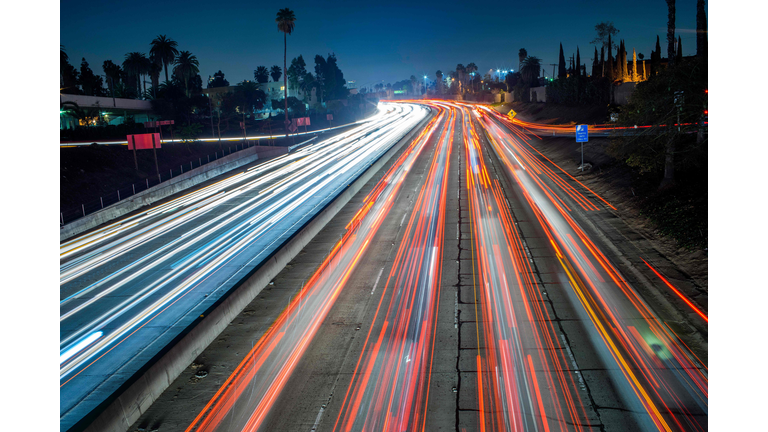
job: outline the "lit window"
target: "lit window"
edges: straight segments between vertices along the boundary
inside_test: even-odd
[[[285,89],[284,85],[283,87],[282,85],[280,88],[280,91],[284,91]]]

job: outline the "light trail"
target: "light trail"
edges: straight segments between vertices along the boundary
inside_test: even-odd
[[[560,336],[539,289],[523,242],[515,226],[498,180],[490,180],[485,156],[469,110],[464,106],[464,145],[467,164],[465,173],[470,205],[470,222],[472,237],[472,255],[477,263],[477,272],[473,280],[481,312],[475,320],[478,324],[478,389],[480,430],[507,431],[521,431],[590,430],[589,419],[585,409],[584,394],[578,387],[575,373],[569,372],[570,366]],[[518,161],[520,168],[526,168]]]
[[[508,124],[509,132],[502,130],[497,117],[483,117],[483,124],[492,147],[505,167],[509,176],[520,189],[555,251],[565,276],[565,282],[571,286],[569,293],[573,303],[582,305],[579,311],[586,321],[594,324],[589,334],[597,351],[617,368],[611,370],[613,380],[629,408],[647,415],[637,417],[640,424],[649,429],[664,430],[707,430],[708,382],[706,368],[648,306],[574,220],[566,200],[578,203],[588,212],[586,197],[563,190],[567,196],[562,198],[545,183],[546,179],[558,184],[540,165],[528,150],[527,135]],[[528,169],[519,169],[518,161]]]
[[[197,320],[199,315],[224,296],[280,246],[427,115],[427,109],[411,105],[382,108],[375,118],[336,137],[308,146],[206,187],[61,244],[60,352],[69,356],[60,369],[62,403],[60,413],[63,418],[95,388],[118,388],[123,378],[110,376],[119,370],[129,375],[147,360],[136,354],[160,349]],[[77,345],[80,339],[95,332],[102,332],[102,337],[86,346]],[[62,428],[78,419],[62,421]]]
[[[334,429],[338,431],[365,430],[387,431],[426,430],[426,409],[428,404],[441,276],[448,171],[450,164],[451,144],[456,118],[456,110],[448,106],[449,116],[437,141],[437,149],[433,156],[426,180],[418,195],[374,316],[373,323],[367,335],[350,384],[345,394]]]
[[[275,400],[342,289],[388,214],[407,174],[444,116],[440,113],[409,146],[394,163],[365,199],[361,208],[347,225],[345,234],[311,278],[269,329],[260,339],[205,407],[187,428],[187,432],[198,431],[240,430],[255,431],[261,427]]]

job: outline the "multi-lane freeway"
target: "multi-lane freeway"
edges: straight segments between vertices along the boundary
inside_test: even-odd
[[[275,159],[215,183],[63,243],[60,247],[60,404],[61,428],[65,430],[80,421],[197,320],[208,309],[256,269],[365,170],[427,115],[429,108],[413,105],[399,105],[381,109],[378,115],[348,132]]]
[[[534,145],[536,124],[513,122],[486,107],[442,101],[383,104],[379,116],[340,137],[321,142],[61,245],[61,430],[72,424],[68,417],[92,408],[94,394],[106,392],[191,324],[201,312],[246,275],[363,170],[427,116],[432,116],[330,225],[326,237],[336,238],[316,262],[297,257],[275,281],[279,285],[293,274],[304,274],[281,292],[267,293],[254,300],[240,324],[259,310],[270,324],[241,346],[214,343],[200,356],[210,365],[220,364],[216,379],[190,381],[184,373],[136,424],[159,424],[162,430],[212,431],[301,430],[354,431],[457,430],[461,431],[650,430],[707,430],[708,367],[688,345],[707,337],[680,330],[706,327],[707,314],[691,302],[695,313],[674,312],[641,295],[640,284],[657,285],[659,290],[675,288],[648,263],[647,280],[621,262],[586,216],[619,212],[616,207],[539,152]],[[259,305],[277,301],[286,305],[271,311]],[[236,364],[225,365],[237,350]]]

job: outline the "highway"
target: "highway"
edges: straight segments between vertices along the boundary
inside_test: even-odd
[[[377,115],[347,132],[264,163],[220,181],[63,243],[60,247],[60,413],[61,430],[67,430],[92,411],[176,338],[195,324],[209,307],[224,297],[381,156],[424,118],[429,110],[423,107],[402,104],[395,106],[381,105]]]
[[[702,431],[708,428],[708,369],[677,333],[691,325],[639,293],[643,275],[619,262],[595,227],[584,223],[584,215],[614,214],[617,208],[535,149],[536,130],[550,130],[548,126],[512,121],[485,106],[446,101],[405,101],[387,106],[405,121],[426,105],[437,115],[330,224],[322,239],[305,250],[323,253],[320,260],[296,257],[274,281],[282,288],[254,299],[248,312],[225,332],[232,333],[249,321],[269,323],[268,327],[238,341],[214,342],[199,358],[210,368],[220,364],[216,380],[194,381],[186,371],[136,425],[156,423],[164,430],[195,431],[414,431],[418,430],[499,431]],[[101,260],[85,255],[62,271],[62,278],[83,279],[88,270],[103,268],[105,279],[119,272],[105,257],[131,253],[128,245],[150,242],[151,224],[122,240],[103,234]],[[199,240],[186,250],[164,260],[171,269],[208,265],[203,251],[220,245],[223,256],[239,253],[237,238],[226,244],[228,232],[239,233],[233,225]],[[663,290],[676,289],[644,259],[646,282]],[[692,304],[696,325],[706,327],[708,316]],[[290,205],[298,196],[282,195],[270,209]],[[398,123],[385,117],[371,129],[380,132]],[[75,335],[83,339],[105,327],[91,326]],[[137,283],[162,285],[165,278],[137,279]],[[171,239],[186,237],[183,219]],[[274,225],[293,214],[275,212]],[[328,172],[328,166],[312,165],[318,174]],[[306,148],[320,153],[323,142]],[[298,183],[320,180],[308,175]],[[171,225],[180,214],[161,222]]]

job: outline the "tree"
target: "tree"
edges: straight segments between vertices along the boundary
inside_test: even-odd
[[[306,64],[304,60],[302,55],[297,56],[299,57],[293,59],[290,67],[287,72],[287,82],[290,83],[291,88],[295,89],[299,88],[303,78],[307,75]]]
[[[273,81],[274,82],[278,82],[282,75],[282,69],[277,65],[273,65],[270,70],[270,75]]]
[[[697,36],[696,38],[697,44],[696,55],[703,58],[707,56],[707,22],[706,13],[704,7],[704,0],[697,0],[696,32]]]
[[[67,94],[79,94],[79,91],[77,87],[78,79],[78,72],[68,61],[68,57],[62,45],[60,48],[60,83],[61,87],[60,92]]]
[[[682,37],[678,36],[677,50],[676,59],[676,64],[678,64],[682,61],[683,57],[682,50],[682,43],[681,38]]]
[[[418,81],[414,75],[411,75],[409,79],[409,80],[411,87],[411,93],[415,95],[416,94],[416,90],[418,85]]]
[[[256,70],[254,72],[254,77],[257,82],[261,84],[267,83],[269,79],[269,70],[264,66],[258,66]]]
[[[229,86],[229,82],[225,79],[225,74],[220,70],[213,75],[213,80],[208,84],[208,88],[212,88],[223,87]]]
[[[538,84],[538,80],[540,75],[541,67],[541,63],[539,58],[532,56],[528,56],[523,60],[521,70],[521,75],[526,85],[535,86]]]
[[[567,77],[567,73],[565,59],[562,44],[561,42],[560,44],[559,60],[558,67],[558,78],[565,78]]]
[[[122,72],[120,66],[115,64],[110,60],[105,60],[103,64],[102,68],[107,79],[107,86],[111,94],[115,89],[116,84],[119,84],[120,80],[121,72]]]
[[[79,77],[78,81],[84,94],[94,96],[101,96],[103,93],[103,81],[101,77],[94,74],[85,58],[82,58]]]
[[[181,51],[176,59],[174,69],[173,67],[173,72],[179,79],[183,81],[186,94],[189,98],[189,82],[193,77],[199,73],[199,63],[195,55],[188,51]]]
[[[439,94],[443,93],[442,92],[443,78],[443,74],[439,69],[436,73],[436,92]]]
[[[668,67],[673,67],[675,58],[675,13],[675,0],[666,0],[668,8],[668,20],[667,39],[668,45],[667,49],[668,61]]]
[[[279,31],[284,33],[284,69],[286,73],[284,76],[284,87],[285,109],[285,126],[286,140],[288,137],[288,106],[287,83],[287,35],[292,33],[295,27],[296,18],[294,12],[288,8],[284,8],[279,10],[276,16],[276,21]]]
[[[631,71],[632,79],[632,81],[635,82],[639,81],[638,77],[637,68],[637,55],[635,50],[633,47],[632,73]]]
[[[152,47],[149,54],[154,55],[155,59],[163,65],[165,70],[165,79],[167,83],[169,78],[168,69],[169,65],[174,64],[175,58],[179,55],[179,51],[177,49],[178,43],[164,35],[158,35],[151,43]]]
[[[125,59],[122,66],[129,79],[130,85],[134,85],[137,90],[137,94],[141,95],[141,77],[148,72],[148,67],[149,61],[144,53],[134,52],[125,54]]]
[[[327,87],[326,86],[326,73],[327,67],[325,58],[320,55],[316,55],[314,59],[315,65],[314,69],[315,73],[314,80],[317,91],[318,100],[322,103],[325,99],[326,95],[325,91]]]
[[[527,56],[527,51],[525,48],[521,48],[518,53],[519,63],[518,70],[520,70],[522,66],[522,63]]]
[[[609,47],[609,40],[611,36],[615,36],[619,31],[619,30],[615,28],[613,22],[601,22],[595,25],[595,29],[597,36],[590,43],[599,46],[607,47],[609,51],[613,48],[619,48],[614,43],[612,47]]]
[[[609,150],[614,156],[630,165],[663,178],[659,186],[660,190],[670,186],[676,181],[676,168],[693,167],[706,173],[707,147],[706,140],[698,140],[695,133],[700,127],[700,120],[707,102],[707,63],[698,57],[692,60],[659,71],[658,75],[638,84],[627,105],[622,107],[619,114],[619,122],[620,126],[647,125],[651,126],[636,134],[618,136],[613,140]],[[683,91],[684,99],[676,101],[675,90]],[[680,127],[675,126],[679,121]]]
[[[593,78],[597,78],[599,74],[598,69],[599,68],[598,57],[597,47],[594,48],[594,53],[592,66],[592,70],[591,74]]]

